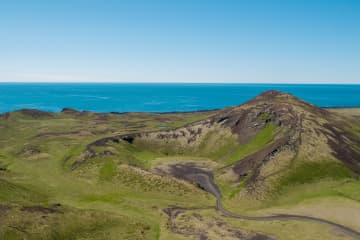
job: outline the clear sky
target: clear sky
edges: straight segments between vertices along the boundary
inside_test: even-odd
[[[79,81],[136,82],[227,82],[276,83],[360,83],[360,0],[354,0],[177,0],[43,0],[0,0],[0,81],[5,82]]]

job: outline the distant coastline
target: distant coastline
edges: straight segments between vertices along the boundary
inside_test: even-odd
[[[288,92],[317,106],[324,108],[360,108],[360,84],[269,84],[203,83],[91,83],[0,83],[0,114],[21,109],[36,109],[49,112],[59,112],[66,107],[83,111],[125,113],[123,112],[176,113],[182,113],[198,111],[211,111],[241,104],[251,99],[261,93],[270,90],[276,90]]]
[[[75,112],[82,114],[80,113],[106,114],[123,115],[136,113],[145,114],[157,114],[161,115],[172,114],[183,114],[202,113],[206,113],[220,111],[223,109],[214,109],[204,110],[184,111],[180,111],[160,112],[135,112],[137,111],[131,112],[132,111],[124,112],[113,112],[115,111],[109,112],[100,112],[85,110],[79,110],[73,109]],[[37,111],[45,113],[54,114],[59,114],[63,112],[64,111],[53,112],[40,110],[38,109],[17,109],[12,111],[0,113],[0,115],[3,115],[11,112],[32,111]],[[321,107],[321,108],[329,110],[355,110],[359,109],[360,112],[360,106],[358,107]]]

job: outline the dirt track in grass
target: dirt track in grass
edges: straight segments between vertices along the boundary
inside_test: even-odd
[[[222,214],[227,217],[235,218],[239,219],[257,221],[272,221],[276,220],[285,221],[293,220],[304,221],[310,221],[317,222],[331,226],[346,234],[351,237],[355,239],[360,239],[360,232],[346,226],[332,222],[328,220],[315,217],[299,215],[287,214],[278,214],[267,216],[247,216],[234,213],[227,210],[223,207],[222,202],[222,196],[219,188],[214,182],[213,174],[209,171],[196,167],[196,165],[189,163],[185,164],[175,164],[171,166],[170,174],[177,178],[185,180],[190,182],[195,183],[202,189],[210,193],[215,196],[217,201],[216,205],[216,209]]]

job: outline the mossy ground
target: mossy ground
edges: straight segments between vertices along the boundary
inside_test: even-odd
[[[200,119],[210,116],[211,112],[188,114],[139,114],[107,115],[107,119],[101,119],[99,115],[89,113],[79,116],[64,114],[56,114],[38,119],[18,113],[11,113],[9,119],[0,119],[0,161],[2,169],[7,169],[0,171],[0,205],[12,207],[4,213],[0,212],[1,216],[0,239],[160,239],[160,231],[168,231],[160,226],[161,209],[171,205],[177,205],[187,207],[201,207],[214,205],[210,196],[192,185],[171,180],[159,178],[153,179],[145,174],[120,165],[121,163],[112,159],[99,159],[77,171],[72,171],[70,167],[71,159],[79,156],[84,150],[86,145],[99,138],[136,131],[156,131],[159,124],[173,128]],[[40,211],[28,212],[20,210],[25,206],[48,206],[55,203],[60,203],[64,213],[45,214]],[[149,158],[146,153],[132,151],[136,159],[143,161]],[[85,178],[81,176],[85,170],[89,170]],[[171,232],[166,233],[171,236]]]
[[[106,147],[117,155],[98,156],[76,169],[71,169],[72,162],[82,154],[89,143],[101,138],[129,133],[160,130],[164,127],[171,129],[211,116],[214,112],[175,114],[151,114],[133,113],[120,115],[110,114],[105,117],[91,113],[79,115],[57,114],[36,118],[19,113],[11,113],[9,119],[0,119],[0,169],[0,226],[0,237],[7,239],[177,239],[183,239],[169,230],[162,209],[171,206],[207,209],[200,212],[204,215],[217,216],[214,209],[215,199],[195,186],[172,178],[155,176],[147,171],[162,163],[190,161],[203,161],[218,167],[233,163],[261,149],[272,141],[278,129],[273,124],[269,123],[245,145],[238,145],[235,137],[229,134],[220,135],[215,132],[208,132],[199,145],[185,154],[176,146],[164,149],[146,142],[113,144]],[[308,199],[346,199],[353,202],[360,202],[360,183],[342,164],[332,161],[300,164],[287,172],[280,180],[276,193],[270,200],[259,202],[239,199],[238,195],[246,183],[247,179],[235,185],[230,185],[226,182],[219,182],[224,198],[224,205],[233,211],[243,213],[257,213],[256,211],[275,208],[282,209],[303,205]],[[295,228],[309,227],[307,223],[286,223],[285,227],[280,223],[261,223],[223,219],[233,225],[250,230],[271,233],[281,239],[290,239],[285,236]],[[50,207],[58,202],[62,213],[44,213],[40,211],[22,211],[23,207],[39,206]],[[327,236],[326,227],[315,225],[309,228],[313,233],[293,235],[305,239],[310,239],[314,236]],[[3,212],[1,206],[11,207]],[[260,116],[262,121],[269,116]],[[102,152],[104,148],[100,148],[96,151]],[[323,232],[315,234],[316,230]]]

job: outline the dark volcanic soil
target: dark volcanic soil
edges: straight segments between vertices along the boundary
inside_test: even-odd
[[[45,214],[62,213],[61,209],[60,211],[60,205],[58,204],[56,204],[50,207],[46,207],[38,205],[39,206],[25,206],[21,208],[21,212],[22,211],[33,213],[37,212]]]
[[[349,132],[344,130],[339,126],[333,126],[329,124],[325,124],[324,126],[331,134],[327,132],[323,131],[324,135],[328,138],[328,143],[331,147],[336,158],[340,160],[350,169],[357,174],[360,175],[360,153],[353,148],[353,146],[360,146],[360,138]]]
[[[213,174],[209,171],[200,168],[194,163],[184,163],[182,164],[178,164],[170,165],[170,174],[175,177],[179,179],[180,179],[197,184],[197,186],[206,191],[214,195],[214,196],[218,196],[221,197],[220,189],[214,184],[209,184],[209,182],[214,182],[213,178]],[[205,181],[203,177],[201,176],[207,176],[207,178],[211,180],[209,181]]]

